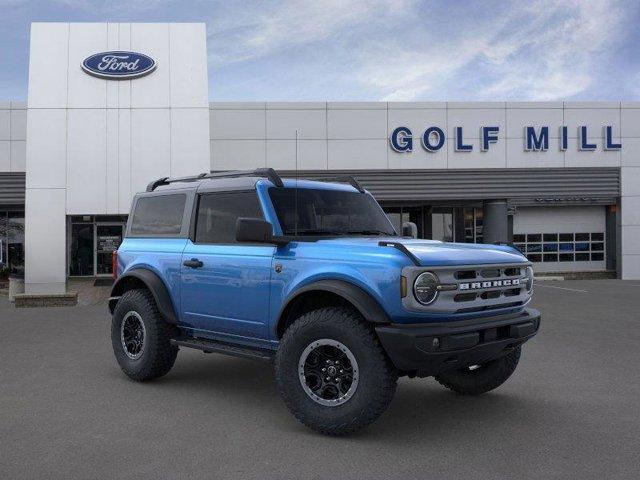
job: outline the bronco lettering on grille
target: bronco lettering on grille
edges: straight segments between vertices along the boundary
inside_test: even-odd
[[[476,282],[462,283],[458,285],[459,290],[471,290],[488,288],[501,287],[516,286],[520,285],[520,279],[507,279],[503,280],[499,280]]]

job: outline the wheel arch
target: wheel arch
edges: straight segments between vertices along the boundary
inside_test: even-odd
[[[125,273],[119,277],[113,286],[109,300],[109,309],[112,314],[119,299],[126,291],[138,288],[145,288],[150,291],[162,316],[168,323],[177,324],[177,317],[172,300],[165,284],[159,276],[150,270],[143,268],[136,268]]]
[[[304,286],[294,292],[285,300],[284,305],[279,313],[275,331],[277,338],[281,338],[290,324],[302,314],[315,309],[338,304],[349,305],[361,314],[366,321],[378,324],[390,323],[388,315],[377,300],[370,294],[358,286],[343,280],[320,280]]]

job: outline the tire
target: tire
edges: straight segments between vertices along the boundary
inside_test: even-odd
[[[446,372],[436,376],[435,379],[443,386],[461,395],[479,395],[490,391],[502,385],[514,372],[518,364],[521,354],[521,348],[519,347],[504,356],[481,365],[477,368],[472,370],[468,367],[463,369]]]
[[[388,407],[396,390],[398,374],[388,359],[375,333],[357,312],[343,307],[329,307],[316,310],[303,315],[288,328],[282,338],[276,355],[275,368],[277,385],[287,407],[299,421],[308,427],[323,434],[337,436],[353,433],[374,422]],[[306,369],[309,364],[303,361],[305,374],[300,371],[300,363],[305,357],[310,362],[317,357],[321,365],[329,358],[342,359],[345,371],[349,371],[347,350],[356,363],[356,368],[351,368],[351,381],[347,378],[337,389],[352,385],[339,400],[312,399],[312,389],[306,391],[303,382],[307,384]],[[332,385],[328,384],[315,392],[321,396],[327,391],[331,392]],[[319,401],[335,404],[330,405],[320,404]],[[322,341],[328,344],[318,346]],[[339,366],[339,359],[334,363]],[[339,377],[338,382],[345,379]]]
[[[111,333],[113,350],[117,361],[123,371],[130,379],[141,382],[155,379],[166,375],[173,367],[179,347],[170,344],[170,340],[175,332],[175,328],[164,321],[150,292],[145,289],[133,289],[125,292],[118,301],[113,314]],[[136,349],[134,345],[138,337],[128,346],[123,345],[123,336],[130,336],[131,328],[123,329],[123,324],[126,320],[125,328],[133,324],[136,332],[142,330],[141,342],[136,343],[140,350]],[[137,328],[140,321],[144,328]]]

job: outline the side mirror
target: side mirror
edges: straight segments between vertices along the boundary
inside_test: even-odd
[[[236,222],[236,239],[238,242],[249,243],[264,243],[281,244],[284,243],[273,237],[272,229],[272,225],[268,222],[262,219],[256,218],[238,218]]]
[[[402,236],[405,237],[417,238],[417,232],[418,232],[416,223],[411,222],[404,222],[402,225]]]

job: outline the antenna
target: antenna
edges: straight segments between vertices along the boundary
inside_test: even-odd
[[[294,236],[298,237],[297,236],[298,230],[298,131],[296,128],[295,135],[295,181],[294,204]]]

